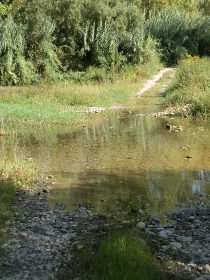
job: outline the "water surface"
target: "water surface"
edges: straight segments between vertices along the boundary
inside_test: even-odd
[[[142,205],[149,204],[153,212],[164,212],[170,210],[178,204],[191,200],[197,200],[201,197],[208,199],[210,192],[210,125],[208,121],[179,118],[172,119],[168,118],[141,117],[137,114],[157,110],[158,106],[153,101],[153,105],[139,107],[138,109],[107,113],[103,115],[96,121],[90,122],[87,126],[72,132],[72,128],[58,129],[36,129],[19,131],[14,139],[7,139],[4,143],[4,148],[11,154],[15,149],[19,157],[30,157],[50,174],[55,177],[48,182],[52,187],[49,197],[51,205],[55,208],[57,203],[65,203],[69,210],[80,204],[90,203],[96,206],[96,210],[109,210],[117,207],[122,200],[130,200],[138,198]],[[166,123],[183,126],[183,132],[169,132],[166,128]],[[188,155],[192,159],[185,159]]]

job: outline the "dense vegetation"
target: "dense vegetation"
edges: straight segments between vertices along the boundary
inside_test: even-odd
[[[186,105],[188,110],[191,115],[210,116],[210,58],[205,58],[199,59],[199,57],[195,57],[189,56],[187,60],[183,60],[178,67],[175,79],[171,87],[167,90],[166,100],[169,105],[182,107]]]
[[[88,69],[90,78],[99,81],[109,72],[109,79],[113,79],[117,73],[129,64],[133,65],[144,64],[150,61],[157,61],[161,55],[163,61],[169,64],[177,62],[188,54],[195,55],[204,55],[209,54],[210,32],[209,2],[205,0],[188,0],[184,1],[154,0],[147,1],[143,0],[101,0],[97,1],[91,0],[35,0],[3,0],[0,4],[0,85],[15,85],[37,83],[41,78],[49,81],[61,79],[75,79]]]

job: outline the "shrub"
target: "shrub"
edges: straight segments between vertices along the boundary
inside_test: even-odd
[[[3,85],[28,84],[33,82],[36,78],[35,70],[31,61],[27,60],[24,55],[26,46],[25,35],[25,29],[23,25],[15,23],[13,18],[10,14],[5,20],[0,21],[0,62],[1,66],[0,71],[0,83]]]
[[[209,54],[210,36],[210,17],[199,15],[201,14],[193,14],[191,15],[182,10],[182,12],[174,10],[164,10],[156,14],[151,17],[147,23],[147,32],[154,38],[160,42],[160,48],[162,51],[162,57],[168,64],[177,63],[181,60],[187,57],[188,53],[195,55],[199,54],[203,55],[205,54]]]

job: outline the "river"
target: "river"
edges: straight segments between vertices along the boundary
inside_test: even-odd
[[[156,98],[148,96],[142,98],[142,105],[131,109],[103,113],[95,120],[89,122],[83,127],[74,131],[70,128],[49,128],[23,129],[17,130],[16,136],[11,136],[4,141],[4,150],[9,154],[16,153],[19,158],[30,158],[49,174],[53,175],[53,179],[48,179],[48,183],[52,188],[49,195],[50,203],[54,209],[57,203],[65,203],[68,209],[72,209],[81,204],[93,204],[97,211],[107,211],[118,208],[123,201],[138,201],[140,206],[150,208],[152,212],[162,213],[170,210],[179,204],[200,199],[208,199],[210,194],[210,125],[208,121],[177,117],[173,118],[157,118],[150,116],[141,117],[137,114],[159,111],[163,108],[160,103],[161,97]],[[177,132],[171,132],[166,129],[166,123],[183,126],[183,131]]]

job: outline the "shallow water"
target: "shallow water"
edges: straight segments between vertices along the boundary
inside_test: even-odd
[[[53,208],[58,203],[65,203],[70,210],[79,204],[92,203],[98,211],[116,209],[122,201],[130,201],[138,199],[141,206],[150,205],[151,212],[167,212],[178,204],[191,200],[209,199],[210,191],[210,125],[208,121],[177,118],[172,119],[168,118],[140,117],[138,113],[156,112],[161,110],[162,97],[151,94],[143,97],[138,108],[131,110],[118,111],[100,114],[98,118],[82,128],[75,130],[71,128],[41,129],[17,129],[16,137],[12,136],[0,143],[0,148],[4,149],[8,155],[15,152],[19,157],[33,158],[34,162],[43,168],[55,178],[47,180],[52,189],[48,198]],[[167,123],[183,126],[183,132],[169,132],[166,128]],[[188,155],[192,159],[185,159]]]

